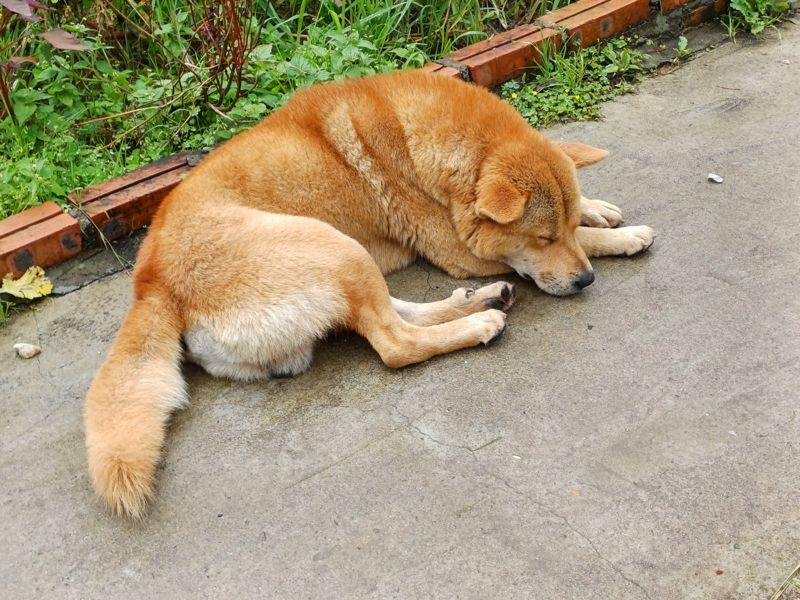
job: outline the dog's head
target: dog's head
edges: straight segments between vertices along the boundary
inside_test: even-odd
[[[600,161],[607,155],[607,151],[576,143],[552,142],[538,136],[525,142],[510,142],[492,150],[483,163],[476,185],[475,201],[468,216],[469,229],[462,238],[477,257],[506,263],[523,277],[534,281],[543,290],[556,296],[575,293],[593,282],[594,276],[589,260],[575,237],[581,219],[580,192],[575,169]]]

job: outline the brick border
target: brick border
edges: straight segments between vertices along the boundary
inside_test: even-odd
[[[459,50],[439,61],[426,65],[423,70],[451,77],[459,77],[490,87],[519,76],[528,68],[536,64],[539,46],[548,41],[558,47],[570,37],[586,47],[640,24],[659,13],[679,18],[683,26],[693,26],[721,14],[728,7],[728,0],[658,0],[658,8],[651,9],[649,0],[580,0],[544,15],[532,24],[520,26]],[[92,223],[105,238],[114,240],[148,224],[164,197],[174,188],[197,161],[197,154],[181,153],[142,167],[124,175],[90,187],[69,197],[69,202]],[[82,241],[79,221],[52,202],[46,203],[0,221],[0,277],[11,271],[16,277],[33,265],[46,267],[66,260],[81,251]]]
[[[583,47],[588,47],[603,39],[615,36],[653,17],[655,13],[678,15],[683,26],[692,26],[721,14],[727,8],[728,0],[660,0],[660,10],[651,11],[650,0],[579,0],[579,1],[544,15],[532,24],[518,27],[454,52],[445,59],[425,65],[424,70],[452,77],[461,77],[487,87],[491,87],[519,76],[528,68],[535,64],[540,54],[538,50],[544,42],[553,43],[559,48],[565,39],[575,40]]]
[[[116,240],[139,228],[148,225],[161,202],[172,189],[177,186],[195,163],[195,154],[186,152],[177,154],[139,168],[124,175],[90,187],[68,197],[69,202],[84,214],[107,240]]]
[[[77,220],[63,212],[61,208],[50,201],[0,221],[0,278],[9,272],[18,277],[33,265],[44,267],[59,263],[77,254],[82,249],[82,242],[80,226]]]

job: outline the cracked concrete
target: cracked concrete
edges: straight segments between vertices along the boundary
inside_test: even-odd
[[[321,343],[311,370],[298,378],[246,385],[212,379],[193,366],[185,367],[193,405],[173,418],[159,481],[159,498],[146,522],[135,525],[106,516],[92,497],[85,472],[81,418],[82,399],[129,303],[129,279],[104,252],[95,257],[103,278],[84,287],[90,270],[80,261],[52,271],[56,284],[78,291],[40,303],[0,330],[2,549],[0,572],[4,598],[272,597],[277,598],[768,598],[800,557],[800,508],[798,504],[800,313],[798,274],[800,231],[797,98],[800,91],[800,32],[789,24],[779,39],[725,46],[605,107],[605,122],[573,124],[548,133],[609,147],[612,158],[582,174],[585,193],[621,204],[630,224],[651,224],[661,233],[651,253],[633,260],[594,260],[598,281],[579,296],[553,299],[522,283],[506,335],[490,348],[464,351],[396,372],[385,368],[366,343],[351,333]],[[445,297],[461,284],[423,263],[389,278],[395,295],[417,301]],[[45,350],[35,360],[17,360],[10,349],[15,341],[38,342]],[[722,186],[706,182],[708,171],[724,176]]]

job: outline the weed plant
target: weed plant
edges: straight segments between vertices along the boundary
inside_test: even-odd
[[[768,28],[773,27],[786,17],[791,7],[788,1],[782,0],[731,0],[728,14],[722,17],[722,22],[731,38],[735,38],[736,34],[745,30],[753,35],[758,35]]]
[[[627,38],[617,38],[600,45],[573,52],[568,51],[568,44],[557,50],[554,44],[545,44],[540,50],[540,67],[534,74],[501,85],[501,96],[519,111],[532,126],[539,128],[566,121],[596,119],[599,114],[599,103],[625,93],[632,91],[634,83],[644,76],[644,54],[630,47]]]
[[[338,28],[349,26],[377,42],[405,36],[418,42],[432,55],[448,54],[455,46],[471,43],[493,31],[505,30],[517,24],[530,22],[542,14],[569,2],[569,0],[456,0],[452,1],[436,0],[425,2],[406,0],[395,2],[384,0],[362,0],[327,2],[310,2],[306,0],[287,0],[277,4],[276,9],[281,18],[294,19],[299,34],[303,27],[311,23]]]

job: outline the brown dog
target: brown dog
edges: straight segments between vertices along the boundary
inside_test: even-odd
[[[368,339],[389,367],[399,367],[491,340],[504,330],[505,311],[514,301],[514,287],[502,282],[475,291],[459,289],[447,300],[419,305],[391,298],[381,274],[403,267],[420,255],[457,278],[493,275],[515,271],[551,294],[572,294],[595,279],[586,255],[633,254],[648,248],[654,235],[648,227],[608,228],[622,222],[615,206],[581,197],[575,168],[601,161],[606,152],[582,144],[554,144],[529,127],[513,109],[479,87],[420,72],[406,72],[307,88],[260,125],[236,137],[207,157],[163,203],[141,248],[134,274],[134,302],[110,353],[87,394],[85,420],[89,468],[95,491],[119,514],[141,517],[154,492],[154,477],[170,412],[188,401],[180,369],[183,339],[188,357],[213,375],[244,379],[300,373],[310,365],[314,343],[335,327],[351,328]]]

